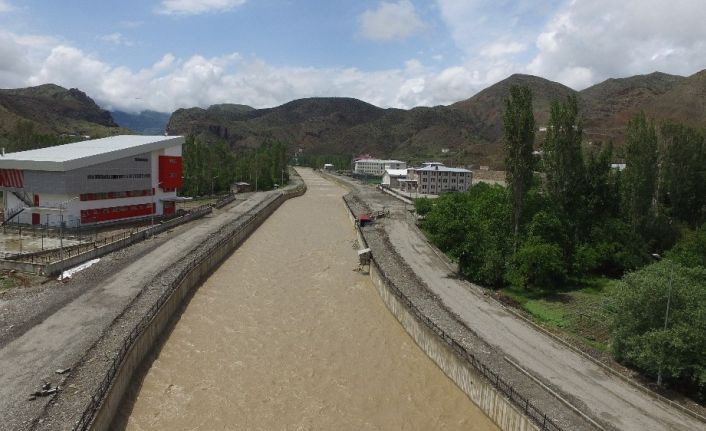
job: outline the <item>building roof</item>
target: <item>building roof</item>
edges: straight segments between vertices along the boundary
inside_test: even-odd
[[[406,176],[407,174],[407,169],[386,169],[386,173],[390,176],[393,177]]]
[[[86,141],[26,151],[11,153],[0,156],[0,168],[48,171],[68,171],[150,152],[159,149],[184,144],[184,138],[180,136],[153,136],[131,135],[120,135],[111,137]]]
[[[445,172],[470,173],[471,171],[467,169],[462,168],[458,168],[448,167],[441,165],[427,165],[420,168],[413,168],[414,170],[419,171],[432,171]]]
[[[357,159],[353,162],[365,162],[384,163],[405,163],[405,162],[397,160],[379,159],[369,158],[365,158],[367,159]]]

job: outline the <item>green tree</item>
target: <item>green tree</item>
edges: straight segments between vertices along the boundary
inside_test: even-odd
[[[700,266],[706,269],[706,222],[700,227],[693,231],[687,230],[683,232],[682,237],[676,244],[666,255],[669,259],[687,267],[696,267]]]
[[[702,267],[686,268],[667,259],[626,275],[617,286],[611,302],[613,314],[611,347],[617,359],[632,365],[655,377],[661,373],[666,382],[679,385],[694,392],[703,400],[706,395],[706,311],[706,269]]]
[[[645,232],[647,228],[654,220],[656,216],[655,198],[657,181],[657,135],[654,124],[648,121],[644,112],[640,112],[629,122],[627,130],[627,139],[625,148],[626,162],[626,167],[622,175],[622,210],[625,217],[628,222],[636,232]]]
[[[564,103],[556,102],[552,103],[545,141],[543,145],[544,153],[543,157],[544,171],[546,175],[545,188],[547,195],[560,212],[570,223],[572,227],[572,241],[577,242],[578,226],[577,221],[585,206],[583,201],[585,173],[581,148],[582,138],[582,128],[578,116],[577,100],[575,96],[569,96]]]
[[[672,217],[688,224],[693,228],[706,221],[706,146],[703,133],[685,126],[672,123],[667,123],[661,126],[660,137],[660,162],[661,166],[660,185],[660,200]]]
[[[529,88],[525,86],[512,86],[505,101],[505,110],[503,116],[506,178],[512,207],[513,239],[513,247],[516,251],[519,238],[519,230],[524,208],[526,195],[532,183],[533,171],[533,149],[536,126],[532,108],[532,94]]]
[[[443,195],[435,201],[433,208],[428,214],[422,226],[429,233],[432,240],[439,248],[458,260],[461,273],[476,282],[489,286],[497,286],[502,284],[507,262],[511,255],[512,240],[509,234],[512,230],[511,223],[511,212],[507,191],[504,187],[479,184],[465,193],[455,193]]]

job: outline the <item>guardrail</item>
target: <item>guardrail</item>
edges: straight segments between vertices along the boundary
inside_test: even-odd
[[[526,415],[544,430],[551,431],[564,431],[562,428],[511,385],[479,359],[474,354],[463,347],[458,342],[427,316],[391,281],[391,279],[381,266],[376,264],[382,276],[383,281],[388,288],[408,310],[412,314],[437,335],[455,352],[469,363],[497,389],[502,393]],[[355,214],[348,201],[343,199],[351,214]],[[373,254],[373,262],[376,259]]]
[[[249,210],[246,220],[214,244],[208,252],[204,253],[197,259],[192,261],[184,267],[150,308],[133,328],[123,342],[115,356],[105,376],[92,396],[82,415],[74,427],[73,431],[83,431],[89,429],[95,415],[106,396],[116,374],[122,365],[128,353],[137,339],[143,334],[162,307],[189,274],[210,257],[211,251],[216,250],[224,246],[235,236],[239,234],[249,226],[261,211],[265,211],[271,206],[280,204],[282,200],[286,200],[291,196],[297,196],[302,194],[307,190],[305,186],[301,185],[293,189],[284,192],[263,206],[256,206]]]

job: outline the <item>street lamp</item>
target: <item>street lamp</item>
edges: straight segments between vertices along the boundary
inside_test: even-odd
[[[63,212],[69,202],[79,199],[80,196],[75,196],[59,204],[60,218],[60,260],[63,260],[63,224],[64,226]]]
[[[151,211],[151,222],[150,233],[151,237],[154,237],[154,230],[153,232],[154,225],[154,221],[156,209],[155,200],[155,195],[158,187],[159,188],[162,184],[162,182],[158,182],[156,187],[152,189],[151,200],[152,204]]]
[[[674,269],[670,261],[670,273],[668,287],[668,295],[665,314],[664,325],[663,331],[667,331],[672,289]],[[662,383],[662,363],[664,359],[665,353],[663,348],[662,357],[659,365],[658,372],[657,381],[657,385],[661,387]],[[663,260],[662,256],[654,252],[651,256],[656,260],[660,261]]]

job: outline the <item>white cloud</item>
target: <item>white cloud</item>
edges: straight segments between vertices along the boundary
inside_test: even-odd
[[[0,0],[0,13],[9,12],[13,10],[14,10],[14,8],[10,3],[9,1],[5,0]]]
[[[181,107],[202,106],[227,102],[247,104],[259,108],[275,106],[297,98],[317,96],[343,96],[354,97],[382,107],[409,108],[422,105],[448,104],[468,98],[480,90],[516,72],[531,73],[580,89],[609,77],[620,77],[657,70],[686,75],[706,67],[706,26],[702,26],[699,18],[706,15],[706,4],[699,1],[673,0],[672,6],[662,6],[659,0],[629,0],[613,6],[608,0],[595,0],[591,3],[574,1],[555,11],[547,22],[534,30],[531,37],[521,38],[512,32],[491,31],[471,49],[464,50],[465,58],[454,62],[431,55],[434,50],[425,50],[395,68],[367,71],[356,68],[276,66],[261,58],[234,53],[208,57],[203,56],[179,57],[169,54],[156,59],[151,66],[138,70],[111,64],[76,47],[42,35],[21,35],[0,31],[0,87],[35,85],[51,82],[67,87],[79,87],[105,107],[133,111],[147,109],[168,112]],[[441,0],[448,6],[445,13],[462,15],[463,0]],[[478,23],[494,21],[478,14]],[[507,19],[510,27],[520,25]],[[690,14],[679,13],[688,9]]]
[[[106,35],[99,36],[98,39],[105,42],[116,45],[128,46],[132,46],[135,44],[128,39],[122,34],[118,32],[114,32]]]
[[[157,13],[169,15],[194,15],[215,12],[226,12],[244,4],[247,0],[162,0],[157,10]]]
[[[342,96],[358,98],[379,106],[409,108],[422,105],[448,104],[468,97],[485,85],[490,76],[485,71],[469,69],[473,65],[452,67],[441,71],[426,66],[418,59],[409,59],[400,68],[368,72],[350,68],[277,67],[259,58],[244,57],[236,53],[208,58],[198,55],[180,59],[168,53],[148,68],[137,70],[112,66],[72,46],[58,45],[53,48],[41,62],[27,62],[22,71],[28,78],[22,85],[37,85],[50,82],[67,87],[79,87],[105,108],[132,111],[147,109],[168,112],[184,107],[201,106],[227,102],[247,104],[258,108],[276,106],[298,98],[318,96]]]
[[[667,2],[660,0],[627,0],[617,3],[610,0],[593,0],[589,2],[573,1],[557,12],[536,39],[537,54],[527,66],[527,70],[531,73],[557,80],[578,90],[611,77],[629,76],[657,71],[677,74],[688,75],[706,67],[706,28],[703,24],[703,18],[706,14],[706,2],[699,0],[674,0]]]
[[[408,0],[401,0],[397,3],[385,2],[380,3],[376,9],[363,12],[359,18],[360,27],[359,32],[362,37],[372,40],[380,41],[384,41],[396,39],[404,39],[425,28],[425,24],[418,15],[413,4]]]
[[[499,57],[521,53],[527,49],[526,44],[521,43],[514,41],[497,41],[483,48],[480,52],[480,56],[491,57]]]

